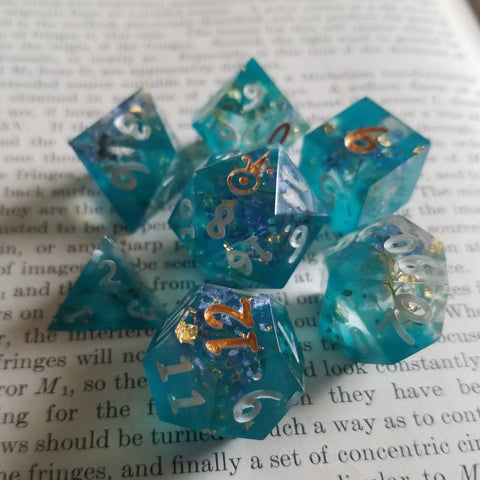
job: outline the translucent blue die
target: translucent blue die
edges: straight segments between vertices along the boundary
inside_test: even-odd
[[[226,436],[263,439],[296,401],[303,392],[303,376],[304,362],[301,350],[285,308],[281,303],[266,295],[249,293],[209,284],[205,284],[189,294],[156,334],[143,358],[146,374],[158,415],[161,420],[194,430],[201,431],[205,430]]]
[[[443,243],[401,216],[392,216],[344,237],[327,255],[328,283],[320,315],[320,333],[356,361],[375,363],[393,364],[415,353],[439,339],[442,329],[448,290],[447,271]]]
[[[253,58],[240,71],[233,80],[229,82],[200,110],[195,114],[193,126],[198,132],[213,152],[220,153],[233,150],[251,150],[271,143],[280,143],[286,146],[290,145],[302,136],[309,128],[308,124],[303,120],[276,86]]]
[[[194,168],[192,160],[184,155],[179,155],[175,146],[175,140],[157,113],[151,97],[146,89],[142,88],[70,142],[71,146],[120,216],[129,230],[133,231],[148,220],[156,212],[174,195],[181,190]]]
[[[313,190],[323,201],[330,216],[331,227],[338,233],[345,234],[363,225],[367,225],[393,213],[409,200],[424,163],[430,145],[429,141],[411,129],[395,117],[368,98],[364,98],[305,136],[301,153],[300,170]]]
[[[248,288],[253,287],[282,288],[288,280],[326,219],[325,211],[281,146],[256,150],[245,155],[234,154],[212,159],[208,165],[196,170],[185,189],[169,220],[170,225],[199,266],[210,280],[220,284]]]
[[[90,259],[49,326],[48,330],[65,330],[69,331],[153,328],[158,328],[168,315],[151,290],[143,283],[120,246],[110,238],[105,236],[94,251]]]

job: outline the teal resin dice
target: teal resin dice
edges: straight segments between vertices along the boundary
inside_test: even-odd
[[[391,216],[363,229],[346,235],[325,255],[328,272],[328,282],[319,320],[320,334],[357,362],[393,364],[415,353],[439,339],[441,334],[448,291],[447,271],[443,243],[401,216]]]
[[[94,251],[90,259],[49,326],[48,330],[65,330],[69,331],[153,328],[158,328],[166,318],[167,314],[155,296],[152,290],[145,285],[134,269],[126,254],[122,251],[121,247],[110,238],[105,236]]]
[[[169,220],[169,224],[210,281],[224,285],[246,288],[260,287],[267,288],[280,288],[284,286],[312,242],[320,228],[327,221],[325,210],[282,148],[273,147],[256,150],[244,155],[231,154],[211,159],[205,167],[196,170],[185,189]]]
[[[160,209],[170,199],[182,189],[194,168],[192,158],[177,153],[176,142],[155,109],[151,96],[146,89],[142,88],[70,142],[71,146],[130,231],[134,231]]]
[[[251,150],[269,144],[280,143],[287,147],[303,136],[309,127],[294,109],[285,97],[255,60],[251,59],[232,80],[228,83],[201,109],[195,114],[193,126],[213,152],[220,153],[235,150]]]
[[[304,137],[299,168],[313,190],[322,199],[330,216],[330,224],[333,230],[341,234],[345,234],[365,225],[373,223],[384,217],[392,214],[409,200],[424,163],[430,145],[429,141],[414,131],[368,98],[364,98],[308,134]]]
[[[304,359],[286,309],[281,303],[267,295],[249,293],[209,284],[205,284],[191,292],[157,332],[143,358],[146,375],[160,420],[198,431],[207,431],[224,436],[263,439],[286,413],[303,392]]]

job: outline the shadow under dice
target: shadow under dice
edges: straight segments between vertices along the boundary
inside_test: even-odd
[[[248,287],[280,288],[284,286],[321,227],[326,221],[326,213],[318,200],[281,147],[269,149],[260,149],[245,155],[229,155],[218,161],[213,160],[205,167],[197,170],[187,185],[169,221],[170,225],[199,266],[211,281],[231,286]]]
[[[309,126],[298,114],[255,60],[251,59],[240,71],[235,78],[220,90],[195,116],[193,126],[203,138],[213,152],[220,153],[231,150],[251,150],[269,144],[280,143],[286,146],[291,145],[307,131]]]
[[[330,226],[338,233],[345,234],[365,225],[370,224],[392,214],[409,200],[424,163],[430,145],[429,141],[411,129],[395,117],[368,98],[364,98],[305,136],[302,148],[299,169],[313,190],[323,201],[330,216]]]
[[[154,294],[142,281],[132,266],[127,256],[117,244],[110,238],[105,236],[94,251],[90,259],[49,326],[49,330],[65,330],[69,331],[86,330],[135,329],[144,328],[158,328],[167,316]]]
[[[181,190],[194,168],[190,159],[183,155],[178,154],[174,145],[174,140],[156,111],[150,94],[142,88],[70,142],[71,146],[120,216],[129,230],[133,231],[149,219],[155,213],[174,195]]]
[[[161,420],[199,431],[206,430],[225,436],[261,439],[268,434],[303,392],[303,357],[284,306],[267,295],[251,294],[209,284],[205,284],[185,298],[183,303],[167,320],[153,339],[143,359],[146,374],[158,414]]]
[[[319,326],[321,335],[337,346],[354,360],[363,362],[393,364],[415,353],[439,339],[442,329],[448,290],[447,270],[443,246],[441,242],[401,216],[392,216],[343,238],[326,256],[328,272],[328,284],[321,311]]]

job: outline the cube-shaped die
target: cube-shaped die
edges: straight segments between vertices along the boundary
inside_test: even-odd
[[[299,169],[313,190],[323,201],[330,216],[331,227],[338,233],[345,234],[365,225],[373,223],[393,213],[409,200],[425,160],[430,145],[429,141],[413,130],[368,98],[364,98],[305,136],[302,148]]]
[[[105,236],[94,251],[91,257],[49,326],[49,330],[63,330],[68,331],[158,328],[166,318],[167,314],[163,307],[150,288],[145,285],[132,265],[129,258],[112,238]]]
[[[162,420],[198,431],[207,430],[225,436],[261,439],[267,435],[303,392],[303,357],[285,307],[274,299],[266,295],[248,293],[208,284],[204,284],[189,294],[156,334],[143,358],[146,374],[158,415]]]
[[[152,98],[146,89],[142,88],[70,142],[71,146],[122,219],[129,230],[133,231],[144,223],[166,203],[172,196],[181,191],[194,168],[193,160],[184,155],[178,154],[175,140],[156,111]]]
[[[206,166],[194,172],[168,222],[199,266],[211,281],[229,286],[248,287],[280,288],[284,286],[321,227],[327,221],[325,210],[282,148],[258,149],[245,155],[229,155],[214,159]]]
[[[213,152],[220,153],[235,150],[251,150],[269,144],[280,143],[286,146],[290,145],[298,139],[308,130],[309,126],[299,115],[269,77],[253,58],[251,59],[230,82],[225,85],[195,116],[193,126],[202,137]]]
[[[448,291],[447,271],[443,243],[401,216],[391,216],[377,223],[345,236],[326,256],[328,283],[321,311],[319,325],[321,335],[337,346],[354,360],[363,362],[393,364],[438,340],[441,334]]]

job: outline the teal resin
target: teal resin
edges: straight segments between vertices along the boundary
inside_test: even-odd
[[[257,150],[245,155],[230,154],[211,159],[203,168],[197,169],[187,185],[169,220],[169,224],[210,281],[220,284],[242,288],[283,288],[323,224],[327,221],[325,210],[282,148],[272,147]]]
[[[240,71],[233,80],[229,82],[195,115],[193,126],[213,152],[220,153],[233,150],[251,150],[269,144],[280,143],[287,147],[303,136],[309,128],[308,124],[303,120],[268,76],[255,60],[251,59]]]
[[[286,413],[303,392],[303,380],[304,360],[286,309],[281,303],[266,295],[249,293],[209,284],[205,284],[191,292],[157,332],[143,358],[143,363],[158,415],[161,420],[197,431],[207,431],[224,436],[263,439]]]
[[[128,329],[151,328],[157,328],[161,326],[167,315],[152,291],[142,281],[132,266],[127,256],[118,245],[110,238],[105,236],[94,251],[90,259],[47,329],[63,331]]]
[[[443,243],[401,216],[393,216],[360,230],[352,233],[341,239],[338,244],[327,253],[328,283],[320,314],[319,328],[322,335],[355,361],[371,363],[393,364],[415,353],[439,339],[441,334],[448,291],[447,271]]]
[[[430,145],[429,141],[411,129],[395,117],[368,98],[364,98],[305,136],[302,148],[299,169],[313,190],[323,201],[330,216],[330,224],[333,230],[342,235],[392,214],[409,200],[424,163]]]
[[[175,140],[156,111],[151,97],[145,88],[142,88],[70,142],[71,146],[120,216],[129,230],[134,231],[160,209],[169,200],[182,189],[195,167],[193,159],[186,155],[178,154],[175,145]]]

